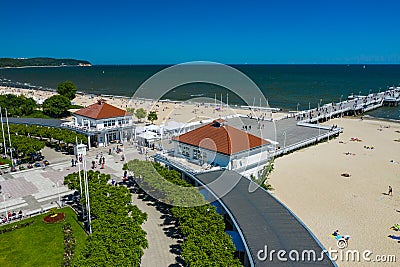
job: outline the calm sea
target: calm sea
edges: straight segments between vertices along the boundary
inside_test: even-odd
[[[321,103],[338,102],[343,94],[343,99],[352,93],[364,95],[369,93],[387,89],[387,86],[400,85],[400,65],[253,65],[232,65],[237,69],[244,73],[256,83],[268,100],[271,107],[277,107],[287,110],[306,109],[310,106],[315,108],[321,100]],[[62,81],[69,80],[73,81],[81,92],[96,94],[108,94],[126,96],[132,96],[137,88],[145,81],[159,71],[169,66],[160,65],[106,66],[97,65],[90,67],[31,68],[9,69],[0,69],[0,84],[24,87],[37,87],[53,89]],[[173,100],[186,100],[198,95],[214,99],[215,93],[219,98],[222,93],[225,100],[227,89],[212,84],[190,84],[176,88],[163,97]],[[400,120],[400,107],[385,107],[368,113],[368,115],[381,118]],[[236,96],[229,92],[229,103],[240,105],[244,103]],[[259,105],[259,99],[254,99],[254,104]]]

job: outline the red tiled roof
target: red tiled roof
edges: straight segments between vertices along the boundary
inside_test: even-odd
[[[101,119],[117,117],[132,115],[126,111],[119,108],[111,105],[101,100],[96,103],[89,106],[81,109],[73,113],[75,114],[94,119]]]
[[[260,146],[269,144],[269,142],[254,135],[248,133],[228,125],[224,125],[222,120],[218,120],[181,135],[173,138],[173,140],[194,146],[204,148],[224,154],[231,155],[246,150],[252,149]]]

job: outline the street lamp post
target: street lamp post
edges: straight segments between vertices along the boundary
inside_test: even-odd
[[[84,174],[83,172],[85,195],[86,204],[87,218],[88,216],[89,231],[90,235],[92,233],[91,220],[91,211],[90,207],[89,190],[87,168],[86,160],[86,156],[84,154],[83,156],[83,161],[82,159]]]
[[[3,203],[5,210],[5,217],[7,218],[7,222],[9,220],[8,216],[8,212],[6,202],[6,196],[8,196],[8,198],[11,198],[11,195],[8,193],[4,193],[3,195],[2,193],[3,199]]]
[[[286,144],[286,131],[283,132],[284,140],[283,147],[285,150]]]
[[[10,147],[8,149],[10,154],[11,162],[11,164],[12,162],[11,167],[14,167],[14,163],[12,153],[13,155],[14,148]]]
[[[298,110],[300,103],[297,103],[297,114],[299,111]]]
[[[1,126],[2,130],[3,144],[4,155],[6,158],[6,142],[4,130],[4,125],[3,120],[2,109],[0,106],[0,114]]]
[[[321,133],[321,129],[319,125],[318,128],[318,142],[320,137]]]
[[[12,167],[14,166],[12,154],[12,151],[11,146],[12,148],[10,133],[9,126],[8,115],[8,111],[9,110],[5,109],[6,113],[6,120],[8,135],[9,142],[10,152],[11,163]]]
[[[61,203],[60,188],[59,190],[60,185],[58,184],[62,181],[57,181],[55,184],[53,181],[53,187],[57,187],[58,200],[58,204],[61,208]]]
[[[342,121],[343,110],[342,109],[343,105],[341,101],[343,96],[344,95],[341,95],[340,100],[340,104],[339,108],[341,109],[340,113],[341,117],[340,115],[341,121]]]

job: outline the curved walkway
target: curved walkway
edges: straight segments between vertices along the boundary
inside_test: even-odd
[[[286,207],[270,194],[259,188],[253,192],[249,192],[249,186],[251,182],[246,178],[235,172],[231,171],[215,171],[196,175],[196,178],[207,185],[208,189],[219,195],[218,192],[223,194],[218,198],[227,208],[237,223],[243,234],[245,239],[255,266],[291,266],[295,267],[302,266],[336,266],[323,251],[323,247],[319,242],[299,219]],[[230,180],[239,181],[232,190],[225,194],[224,184]],[[287,261],[280,260],[276,256],[270,257],[271,250],[276,253],[282,249],[286,254],[280,257],[286,258]],[[288,258],[288,254],[293,250],[297,251],[300,256],[300,260]],[[312,253],[308,259],[308,253],[311,249],[315,254],[315,260]],[[217,179],[219,183],[211,183]],[[292,254],[292,258],[296,258],[296,254]],[[303,255],[306,256],[304,260]]]

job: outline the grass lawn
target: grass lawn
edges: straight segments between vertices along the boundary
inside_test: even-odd
[[[73,233],[76,239],[76,246],[75,253],[84,248],[86,235],[80,224],[77,220],[77,216],[71,208],[68,207],[58,210],[66,214],[65,221],[53,224],[47,224],[42,221],[46,214],[23,220],[23,222],[32,220],[35,222],[29,226],[6,233],[0,234],[0,266],[50,266],[61,266],[64,250],[62,226],[64,222],[69,222],[73,229]],[[1,227],[0,229],[12,226],[13,224]]]

